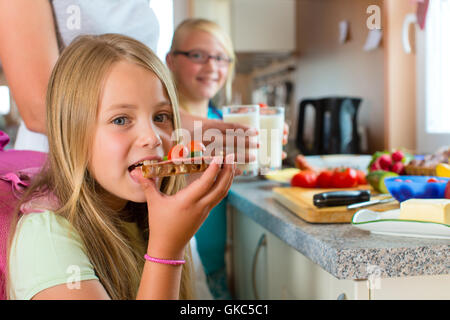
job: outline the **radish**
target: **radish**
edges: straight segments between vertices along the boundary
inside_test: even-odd
[[[397,162],[392,165],[391,171],[396,173],[400,175],[404,173],[405,171],[405,167],[403,163],[401,162]]]
[[[402,151],[398,150],[391,154],[392,159],[394,162],[398,162],[402,161],[402,160],[404,157],[404,155]]]
[[[378,158],[379,164],[381,168],[381,169],[389,171],[390,167],[392,163],[392,161],[391,156],[387,154],[384,154]]]

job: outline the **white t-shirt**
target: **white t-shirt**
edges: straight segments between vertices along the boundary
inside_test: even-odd
[[[74,40],[77,36],[84,34],[89,34],[120,33],[134,38],[142,42],[156,52],[157,45],[159,37],[159,24],[156,16],[154,12],[149,6],[149,0],[49,0],[52,6],[58,43],[60,50],[64,48]],[[28,130],[22,120],[20,125],[15,143],[14,148],[20,150],[32,150],[44,152],[48,152],[48,143],[45,135]]]

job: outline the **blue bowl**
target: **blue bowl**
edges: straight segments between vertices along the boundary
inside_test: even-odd
[[[396,177],[389,177],[384,180],[385,185],[391,195],[400,202],[413,198],[431,199],[436,198],[445,198],[445,190],[447,183],[450,179],[450,178],[437,177],[433,176],[400,176]],[[438,182],[428,182],[429,178],[434,178],[438,180]]]

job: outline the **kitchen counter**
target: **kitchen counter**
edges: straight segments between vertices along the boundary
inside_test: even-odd
[[[450,274],[450,240],[378,235],[357,228],[349,224],[312,224],[303,220],[274,200],[272,196],[272,187],[283,186],[279,183],[255,178],[238,177],[233,184],[228,196],[228,203],[236,209],[250,218],[338,279],[368,279],[369,266],[376,266],[381,272],[380,277],[401,277],[435,275],[445,275]]]

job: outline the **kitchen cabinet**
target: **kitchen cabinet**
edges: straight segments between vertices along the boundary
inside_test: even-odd
[[[230,208],[233,222],[233,271],[235,294],[237,299],[255,299],[255,290],[259,299],[268,299],[272,300],[285,299],[368,299],[368,289],[365,281],[339,280],[331,275],[289,246],[255,222],[237,210]],[[261,246],[260,240],[264,236],[265,240]]]
[[[231,207],[229,207],[229,218],[232,222],[230,227],[232,228],[232,274],[233,283],[231,287],[234,287],[234,294],[237,299],[269,299],[269,295],[267,291],[268,268],[267,251],[267,246],[264,237],[270,236],[268,231]]]
[[[333,300],[337,299],[360,300],[388,300],[427,299],[448,300],[450,296],[449,286],[450,278],[449,274],[437,275],[407,276],[386,278],[377,276],[376,269],[371,279],[338,279],[295,249],[240,211],[229,204],[229,216],[231,220],[232,236],[232,275],[235,298],[240,299],[264,299],[275,300],[280,299],[303,300]]]
[[[368,289],[365,281],[339,280],[324,270],[307,258],[273,235],[268,242],[268,261],[269,285],[270,299],[275,299],[340,300],[368,299]]]
[[[191,5],[191,13],[194,18],[205,18],[214,21],[230,34],[234,45],[237,52],[290,52],[295,51],[296,47],[295,31],[296,29],[296,0],[192,0]]]

